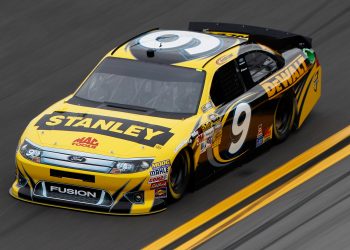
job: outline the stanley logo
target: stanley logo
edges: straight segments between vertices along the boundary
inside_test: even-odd
[[[263,87],[267,94],[269,99],[273,98],[274,96],[293,85],[307,73],[308,69],[307,64],[306,66],[305,59],[301,56],[299,56],[299,57],[287,66],[286,66],[284,70],[275,75],[271,78],[268,78],[265,82],[261,83],[262,88]]]
[[[153,147],[157,144],[163,145],[174,135],[170,132],[170,128],[160,126],[141,122],[117,118],[95,115],[75,113],[68,113],[54,112],[54,113],[43,116],[35,126],[38,126],[38,130],[50,130],[73,131],[93,133],[109,136],[135,142],[141,144]],[[86,138],[82,138],[74,141],[72,145],[83,146],[88,146],[92,148],[96,148],[98,144],[97,140]]]
[[[83,138],[79,138],[73,141],[72,145],[86,147],[94,149],[99,145],[99,143],[97,139],[90,137],[81,137]]]

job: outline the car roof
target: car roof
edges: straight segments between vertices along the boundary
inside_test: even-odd
[[[111,52],[111,57],[124,58],[162,64],[181,66],[200,69],[210,60],[223,52],[243,43],[247,42],[248,38],[243,36],[239,36],[239,34],[219,32],[200,32],[177,30],[162,30],[156,29],[141,34],[137,37],[133,38]]]

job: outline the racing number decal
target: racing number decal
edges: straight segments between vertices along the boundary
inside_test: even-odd
[[[232,141],[228,151],[232,155],[238,152],[242,146],[246,139],[249,128],[251,117],[251,108],[249,104],[245,103],[240,103],[236,108],[232,124],[232,133],[234,137],[239,137],[238,141]]]
[[[240,103],[234,108],[229,108],[223,118],[222,123],[226,132],[231,135],[223,137],[219,147],[215,147],[207,151],[208,160],[212,166],[217,167],[221,167],[229,165],[233,161],[240,156],[247,151],[242,151],[243,146],[246,141],[251,121],[252,109],[248,103]],[[226,123],[228,116],[233,115],[232,123]]]
[[[182,49],[190,55],[195,55],[207,52],[216,48],[220,45],[220,41],[217,37],[205,34],[186,31],[167,30],[169,31],[158,31],[147,34],[139,39],[139,44],[147,48],[152,49],[172,49],[184,47],[186,48]]]
[[[241,40],[233,38],[230,38],[203,33],[189,31],[167,30],[155,30],[157,31],[152,31],[134,39],[129,42],[126,48],[127,53],[131,53],[132,56],[138,60],[143,61],[151,61],[155,63],[168,64],[173,64],[198,59],[208,58],[237,44]],[[151,49],[154,53],[149,53]]]

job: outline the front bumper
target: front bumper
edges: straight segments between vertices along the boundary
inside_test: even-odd
[[[166,208],[166,197],[156,197],[156,193],[148,183],[149,175],[148,171],[132,174],[109,174],[92,172],[65,168],[35,163],[23,158],[18,152],[16,156],[17,170],[17,177],[10,190],[10,195],[17,199],[34,203],[51,206],[89,212],[108,214],[138,215],[159,212]]]

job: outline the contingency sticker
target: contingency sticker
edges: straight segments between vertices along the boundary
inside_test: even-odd
[[[165,187],[161,187],[163,188],[159,188],[155,189],[155,198],[167,198],[167,188]]]
[[[272,125],[269,127],[265,129],[263,129],[263,124],[259,124],[258,126],[258,130],[256,142],[256,147],[258,147],[265,143],[266,142],[272,139]]]
[[[169,158],[168,160],[165,160],[157,162],[152,164],[152,169],[150,172],[150,178],[148,182],[150,184],[152,184],[151,187],[153,190],[152,185],[154,188],[157,187],[157,182],[159,187],[164,185],[158,183],[163,183],[167,181],[169,169],[171,165],[170,162]]]
[[[81,137],[83,138],[78,138],[73,141],[72,144],[72,145],[77,146],[86,147],[94,149],[99,145],[99,143],[97,139],[90,137]]]
[[[203,153],[209,148],[213,148],[218,146],[221,142],[222,134],[222,127],[221,123],[220,118],[217,114],[211,114],[208,116],[209,120],[209,121],[201,125],[199,129],[196,131],[198,135],[197,136],[197,144],[200,148],[200,152]]]

